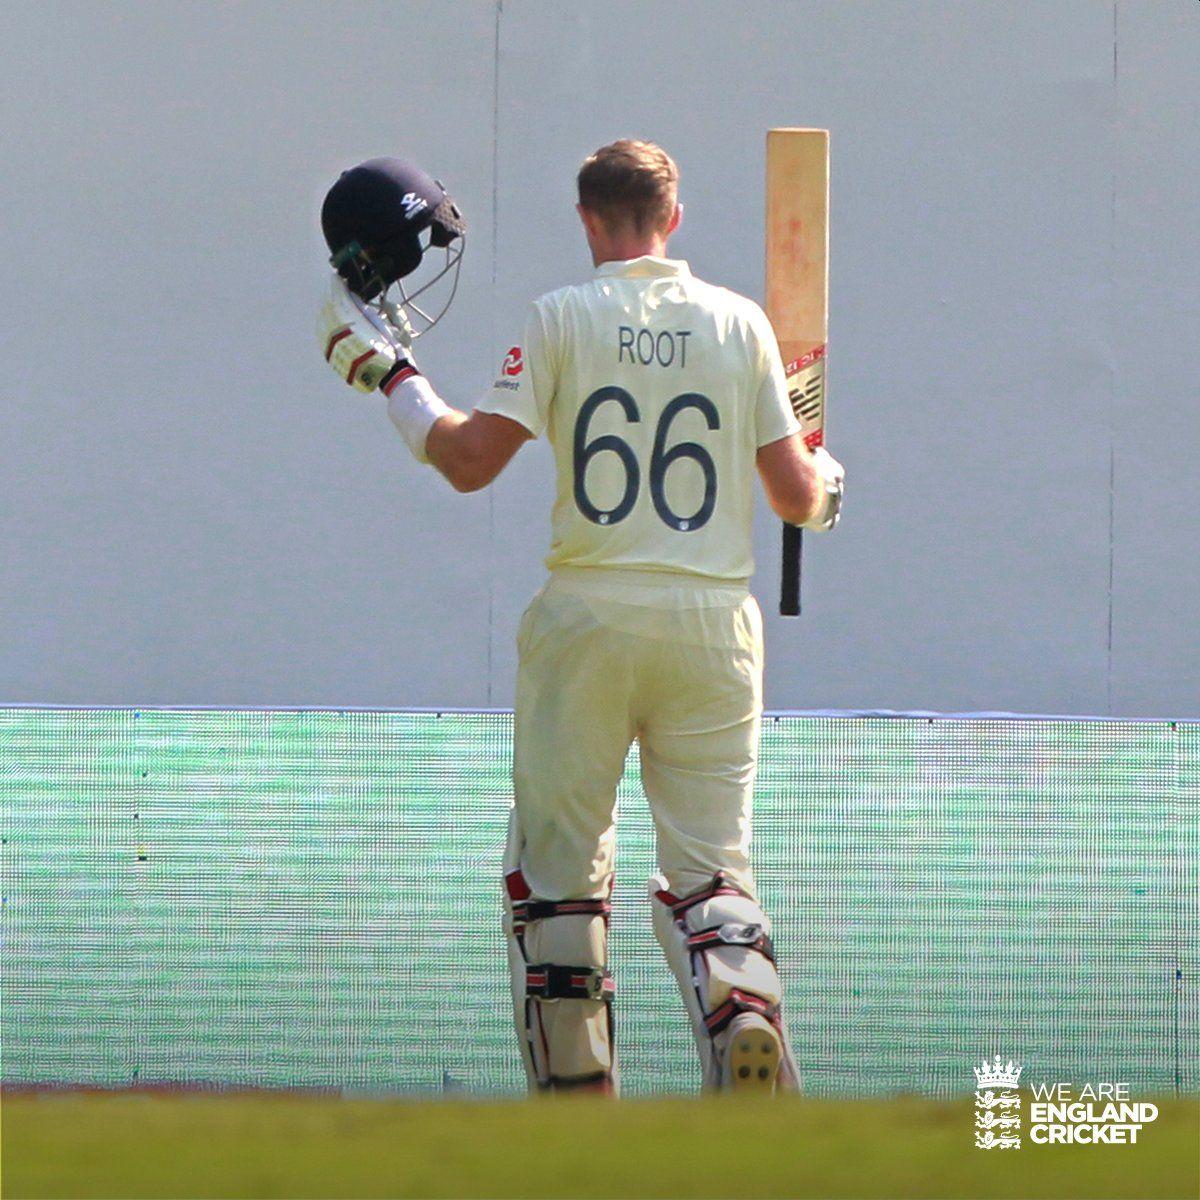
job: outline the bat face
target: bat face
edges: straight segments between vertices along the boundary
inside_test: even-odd
[[[829,136],[827,130],[799,129],[772,129],[767,136],[766,311],[776,333],[787,376],[790,397],[806,443],[812,448],[823,443],[825,419],[825,374],[828,298],[828,242]]]

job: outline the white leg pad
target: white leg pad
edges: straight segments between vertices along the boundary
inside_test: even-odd
[[[692,897],[672,897],[663,876],[655,875],[649,884],[654,932],[677,981],[689,1016],[701,1063],[704,1085],[711,1087],[723,1087],[722,1062],[730,1024],[740,1012],[757,1012],[769,1019],[779,1033],[784,1053],[778,1076],[783,1087],[795,1087],[796,1073],[782,1018],[782,983],[773,959],[769,920],[758,903],[720,875],[712,885]]]
[[[519,895],[523,879],[514,887],[510,873],[505,923],[513,988],[514,1013],[522,1041],[523,1059],[531,1086],[541,1089],[586,1086],[615,1092],[617,1085],[616,1059],[612,1033],[612,980],[607,974],[607,901],[591,900],[549,902]],[[573,905],[590,906],[595,911],[573,914],[570,910]]]

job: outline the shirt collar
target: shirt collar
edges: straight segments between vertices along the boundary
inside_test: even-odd
[[[690,276],[690,270],[686,261],[646,255],[627,260],[609,261],[601,264],[595,269],[596,277],[641,277],[670,276],[685,277]]]

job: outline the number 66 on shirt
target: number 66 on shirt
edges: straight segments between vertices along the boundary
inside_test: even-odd
[[[658,420],[649,468],[649,487],[656,513],[668,526],[681,532],[698,531],[709,521],[715,508],[718,486],[716,465],[710,453],[696,441],[677,442],[668,449],[666,445],[671,423],[684,410],[695,409],[703,416],[710,431],[720,428],[720,416],[713,402],[706,396],[692,392],[677,395],[667,404]],[[593,415],[600,406],[609,402],[619,403],[629,422],[640,422],[641,416],[635,398],[623,388],[611,385],[594,391],[580,408],[576,421],[573,444],[574,498],[581,513],[588,519],[604,526],[627,518],[634,506],[639,492],[640,468],[636,455],[628,442],[611,433],[587,440],[588,428]],[[589,461],[604,450],[617,454],[626,471],[626,485],[619,503],[611,509],[602,510],[593,503],[587,492],[586,475]],[[703,474],[704,494],[699,507],[691,515],[683,516],[672,510],[666,494],[665,479],[668,468],[680,460],[690,460],[697,464]]]

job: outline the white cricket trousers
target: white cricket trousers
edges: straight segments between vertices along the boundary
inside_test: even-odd
[[[514,938],[513,901],[605,900],[610,896],[614,863],[616,791],[630,745],[638,740],[644,786],[656,832],[658,864],[670,890],[681,897],[709,885],[723,871],[750,896],[756,895],[749,859],[752,797],[760,727],[763,661],[761,612],[745,585],[708,585],[661,573],[560,567],[536,595],[519,623],[514,742],[514,801],[505,861],[509,942],[517,1023],[530,1082],[543,1087],[615,1074],[610,1009],[593,998],[530,1003],[528,984],[530,968],[541,981],[545,963],[574,964],[580,987],[590,966],[598,989],[606,962],[607,922],[593,911],[526,922],[519,905]]]

